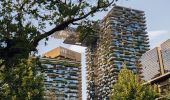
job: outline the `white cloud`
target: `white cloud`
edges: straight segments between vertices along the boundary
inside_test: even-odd
[[[153,38],[158,37],[158,36],[167,34],[169,32],[166,30],[158,30],[154,31],[149,31],[148,34],[150,38]]]
[[[148,32],[149,38],[151,49],[155,47],[160,45],[162,43],[168,39],[170,39],[170,36],[169,31],[165,30],[157,30],[155,31],[150,31]]]

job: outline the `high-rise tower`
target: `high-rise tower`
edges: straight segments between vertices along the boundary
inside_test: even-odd
[[[44,81],[45,85],[45,90],[46,96],[44,97],[48,100],[52,100],[53,99],[48,95],[50,95],[53,93],[54,97],[53,100],[82,100],[81,91],[82,87],[81,89],[82,82],[81,84],[81,67],[80,63],[81,59],[81,54],[70,50],[62,47],[58,47],[46,53],[45,53],[43,58],[41,58],[42,64],[45,65],[45,77]]]
[[[124,7],[118,6],[115,5],[112,9],[104,18],[101,22],[100,27],[99,38],[97,43],[97,47],[96,54],[98,59],[97,60],[97,69],[92,71],[97,74],[96,76],[96,80],[95,78],[96,84],[94,88],[98,88],[94,91],[96,91],[98,100],[107,100],[109,96],[111,93],[113,84],[116,82],[118,73],[121,68],[122,64],[125,63],[127,67],[135,72],[136,72],[136,63],[142,54],[149,50],[148,40],[149,40],[146,30],[145,18],[144,15],[145,15],[143,11],[133,9]],[[90,95],[94,93],[95,92],[91,92],[87,94]],[[94,98],[87,98],[90,100],[94,100]],[[87,66],[87,70],[88,72],[88,68]],[[89,81],[88,78],[87,81]],[[86,62],[89,63],[91,62]]]

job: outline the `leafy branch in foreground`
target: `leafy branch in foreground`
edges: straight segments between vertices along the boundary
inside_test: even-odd
[[[29,54],[33,51],[36,51],[36,48],[40,40],[45,39],[49,36],[58,31],[63,30],[69,26],[70,25],[76,25],[73,23],[77,23],[78,26],[83,26],[82,20],[83,21],[91,21],[89,16],[93,16],[96,12],[105,11],[110,6],[117,0],[97,0],[93,1],[83,0],[23,0],[16,0],[18,1],[12,0],[2,0],[4,1],[0,1],[0,8],[1,6],[0,13],[0,59],[2,59],[7,68],[8,66],[12,67],[15,61],[20,58],[28,58]],[[10,62],[10,66],[9,64],[8,62]]]

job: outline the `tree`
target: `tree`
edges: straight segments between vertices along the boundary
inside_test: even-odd
[[[95,47],[97,45],[97,41],[99,37],[98,35],[100,34],[98,34],[100,29],[98,28],[100,27],[99,24],[101,22],[97,21],[95,22],[87,22],[86,25],[79,26],[77,29],[77,30],[80,34],[79,33],[79,37],[78,41],[82,43],[82,45],[83,45],[90,48],[93,47]]]
[[[155,100],[157,96],[156,91],[152,86],[148,85],[143,85],[143,82],[139,82],[137,76],[132,73],[132,71],[128,70],[125,65],[124,65],[122,69],[121,68],[119,75],[118,73],[118,78],[117,82],[113,85],[113,88],[112,93],[110,97],[111,100]]]
[[[0,1],[0,30],[0,58],[2,61],[1,65],[5,65],[7,67],[13,67],[18,60],[22,58],[28,58],[29,54],[33,51],[36,51],[36,48],[40,40],[44,39],[48,39],[47,37],[58,31],[63,30],[69,26],[70,25],[76,25],[81,26],[90,25],[86,23],[92,22],[89,16],[93,16],[96,12],[105,11],[110,6],[117,0],[97,0],[93,1],[85,0],[2,0],[4,1]]]
[[[161,94],[160,96],[160,100],[170,100],[170,85],[165,86],[167,87],[163,87],[167,89],[164,90],[164,94]],[[168,82],[170,82],[170,78],[169,77]]]
[[[170,98],[170,92],[168,92],[167,95],[163,96],[165,99],[169,100]]]
[[[44,90],[43,75],[41,72],[41,68],[42,70],[40,63],[37,59],[33,59],[29,58],[31,59],[22,59],[19,63],[19,64],[12,68],[7,70],[8,69],[4,66],[3,65],[0,69],[0,100],[42,100],[44,95]]]

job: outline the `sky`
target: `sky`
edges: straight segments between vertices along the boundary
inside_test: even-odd
[[[120,0],[115,4],[122,6],[145,11],[146,22],[147,26],[147,30],[149,37],[150,47],[151,49],[170,38],[170,0]],[[78,52],[82,53],[82,63],[81,61],[82,67],[82,86],[83,100],[86,100],[86,81],[85,76],[86,78],[85,59],[85,47],[82,47],[73,45],[63,44],[63,40],[55,39],[50,37],[48,42],[46,46],[44,45],[44,41],[42,41],[39,43],[38,50],[40,55],[50,50],[59,46],[62,46]],[[103,12],[101,13],[97,13],[94,18],[95,19],[102,19],[107,13],[108,12]]]
[[[147,26],[147,30],[150,40],[150,44],[151,48],[155,47],[156,46],[165,41],[165,40],[170,38],[170,8],[169,3],[170,5],[170,0],[120,0],[119,3],[120,5],[124,5],[124,6],[133,8],[145,11],[146,22]]]

